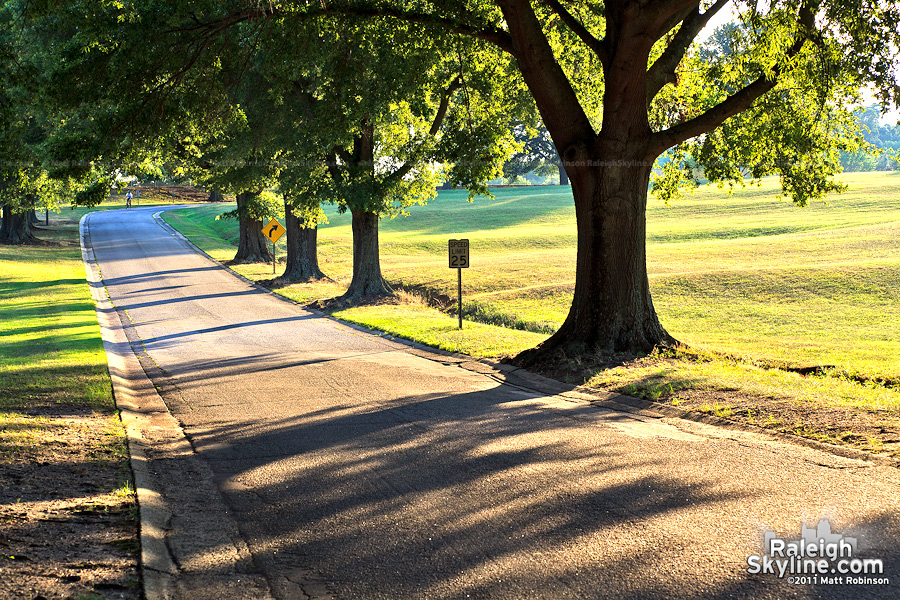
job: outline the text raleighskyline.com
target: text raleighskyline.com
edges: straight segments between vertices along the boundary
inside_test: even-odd
[[[773,531],[766,532],[764,540],[764,554],[748,556],[747,562],[749,574],[771,574],[781,578],[788,576],[789,583],[818,583],[844,585],[881,585],[890,583],[886,577],[852,577],[858,575],[883,575],[884,568],[882,559],[856,557],[858,539],[832,533],[829,520],[822,519],[815,529],[802,525],[800,539],[790,541],[777,537]],[[827,577],[794,577],[798,575],[821,576]]]

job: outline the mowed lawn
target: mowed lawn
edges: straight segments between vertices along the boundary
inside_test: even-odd
[[[651,197],[648,212],[648,268],[654,301],[663,325],[677,338],[694,347],[792,366],[831,365],[848,374],[899,379],[900,371],[900,176],[893,173],[845,174],[848,191],[802,209],[780,197],[777,178],[733,192],[709,185],[667,206]],[[567,313],[573,289],[576,233],[570,188],[553,187],[495,189],[493,197],[467,202],[465,191],[442,192],[426,206],[413,207],[408,216],[381,221],[381,255],[384,275],[389,281],[424,287],[455,297],[457,273],[447,267],[447,239],[469,238],[472,267],[463,272],[464,296],[468,311],[477,308],[492,321],[535,332],[506,349],[513,352],[538,342],[560,325]],[[341,293],[351,274],[351,235],[348,216],[331,210],[319,233],[320,265],[336,284],[281,291],[302,301]],[[235,222],[212,220],[231,205],[205,207],[186,217],[166,217],[216,258],[226,261],[234,255]],[[250,267],[248,275],[271,279],[271,266]]]
[[[44,246],[0,246],[0,376],[0,411],[19,410],[63,404],[72,404],[104,412],[114,411],[111,388],[94,306],[85,281],[85,272],[77,239],[77,223],[37,233],[41,238],[62,245]]]

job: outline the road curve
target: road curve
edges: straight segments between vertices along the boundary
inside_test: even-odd
[[[196,251],[153,218],[153,208],[90,213],[84,225],[108,294],[125,325],[132,345],[203,466],[189,476],[149,455],[150,471],[167,474],[164,495],[177,517],[169,529],[195,531],[168,541],[181,571],[194,574],[242,559],[217,542],[199,543],[198,539],[233,525],[251,555],[246,581],[263,580],[274,598],[333,597],[348,599],[479,598],[893,598],[900,598],[900,477],[896,468],[842,457],[756,435],[678,420],[629,414],[502,383],[495,377],[461,367],[458,359],[420,352],[305,310],[246,283]],[[761,553],[765,531],[796,540],[804,523],[813,526],[826,518],[834,532],[857,539],[856,557],[883,560],[885,583],[814,582],[748,572],[747,557]],[[198,477],[211,481],[223,499],[220,520],[190,516],[211,503],[193,497]]]

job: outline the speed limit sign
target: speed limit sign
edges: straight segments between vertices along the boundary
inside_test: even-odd
[[[448,247],[449,249],[449,268],[469,268],[469,239],[457,239],[459,240],[450,239]]]
[[[459,328],[463,328],[462,278],[462,269],[469,267],[469,239],[450,239],[448,244],[449,254],[449,267],[457,269],[458,273],[458,306]]]

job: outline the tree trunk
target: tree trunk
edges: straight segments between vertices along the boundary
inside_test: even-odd
[[[214,189],[210,191],[207,202],[224,202],[225,198],[219,190]]]
[[[600,157],[572,170],[572,186],[575,203],[578,239],[574,298],[569,313],[563,325],[554,335],[536,348],[521,353],[516,360],[519,364],[527,365],[546,361],[561,351],[571,354],[590,352],[633,354],[647,352],[660,345],[677,346],[677,341],[668,334],[659,322],[652,302],[646,268],[646,222],[645,215],[652,160],[621,160]]]
[[[608,30],[621,35],[603,40],[604,91],[602,129],[598,134],[558,61],[529,0],[496,0],[506,22],[519,69],[530,90],[547,129],[566,167],[574,198],[578,239],[574,297],[570,311],[561,328],[543,344],[516,357],[520,364],[550,363],[561,353],[623,353],[633,355],[651,351],[656,346],[678,344],[660,325],[651,300],[646,266],[646,208],[649,179],[653,163],[659,151],[647,114],[647,66],[649,54],[659,36],[634,19],[639,2],[605,3]],[[655,11],[674,3],[655,3]]]
[[[345,293],[341,298],[346,301],[356,301],[363,298],[393,297],[393,290],[381,275],[378,236],[378,225],[379,219],[378,214],[351,209],[352,219],[353,249],[353,275],[350,285]]]
[[[286,269],[282,277],[290,281],[310,281],[326,278],[319,267],[317,256],[317,227],[302,227],[299,218],[293,214],[290,204],[285,202],[287,249]]]
[[[0,243],[11,244],[21,244],[36,240],[35,236],[31,233],[29,224],[28,213],[15,213],[11,205],[3,205],[2,210],[2,224],[0,224]]]
[[[269,242],[262,232],[263,224],[261,220],[256,220],[251,214],[249,206],[256,194],[249,192],[243,192],[237,195],[237,208],[239,219],[239,246],[233,261],[246,263],[257,262],[272,262],[272,255],[269,249]]]
[[[568,175],[561,161],[558,165],[559,175],[559,185],[568,185],[570,184]]]

